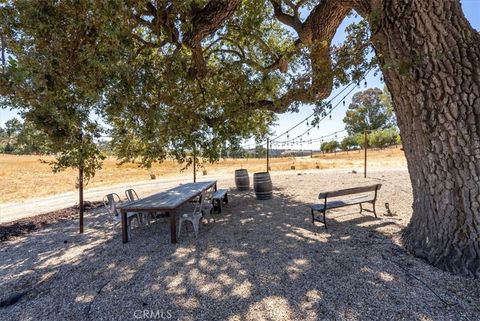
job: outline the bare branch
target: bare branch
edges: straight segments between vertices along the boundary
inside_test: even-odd
[[[206,62],[203,56],[203,50],[201,44],[201,40],[213,33],[221,26],[221,24],[233,14],[242,0],[212,0],[201,9],[195,8],[192,9],[192,17],[191,22],[193,26],[191,31],[186,34],[184,40],[184,44],[192,50],[192,55],[193,67],[190,71],[190,73],[202,78],[208,72]]]
[[[331,57],[330,53],[331,43],[337,29],[344,18],[352,9],[352,1],[334,0],[326,0],[322,1],[315,7],[307,18],[302,24],[297,17],[286,14],[282,11],[280,0],[269,0],[273,6],[275,15],[279,21],[292,27],[297,31],[299,38],[296,43],[296,47],[298,51],[303,46],[307,46],[310,50],[310,57],[312,68],[312,78],[309,82],[304,79],[300,79],[296,81],[296,85],[290,89],[281,97],[275,101],[264,100],[250,103],[250,107],[267,109],[276,112],[285,112],[293,102],[297,102],[308,103],[324,99],[330,95],[333,83],[333,74],[331,66]],[[293,9],[295,13],[305,2],[300,0]],[[293,5],[292,1],[288,1],[286,5]]]
[[[200,10],[194,10],[191,21],[193,26],[192,30],[185,35],[185,43],[189,46],[195,46],[200,41],[217,30],[224,21],[233,15],[233,14],[241,2],[241,0],[212,0]]]
[[[299,34],[302,32],[302,24],[299,18],[297,13],[296,17],[283,12],[281,4],[281,0],[270,0],[270,4],[271,3],[274,10],[275,17],[282,23],[291,27]]]

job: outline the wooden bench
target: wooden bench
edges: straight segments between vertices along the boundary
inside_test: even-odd
[[[215,191],[212,196],[212,200],[214,207],[215,211],[216,209],[218,213],[221,213],[222,211],[222,203],[228,204],[228,197],[227,190],[225,189],[220,189],[216,191]]]
[[[360,207],[360,212],[365,211],[373,213],[377,218],[375,207],[375,203],[377,199],[377,191],[381,188],[381,184],[374,184],[376,185],[365,186],[325,192],[319,194],[319,199],[324,200],[323,204],[310,205],[313,225],[317,221],[323,223],[327,229],[326,219],[325,217],[327,209],[334,209],[358,204]],[[337,199],[329,201],[329,199],[348,195],[360,194],[361,193],[368,193],[370,194],[343,199]],[[371,203],[373,207],[373,210],[364,209],[362,206],[363,203]],[[315,216],[315,212],[319,212],[323,214],[323,220]]]

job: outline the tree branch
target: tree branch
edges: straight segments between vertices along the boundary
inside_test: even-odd
[[[184,44],[192,50],[192,56],[193,66],[190,73],[198,77],[204,77],[208,71],[207,68],[206,62],[203,56],[203,50],[201,44],[202,40],[216,31],[226,19],[233,15],[233,14],[241,2],[241,0],[212,0],[205,5],[202,9],[192,8],[191,19],[192,27],[191,31],[186,34],[184,38]]]
[[[345,17],[352,9],[352,1],[334,0],[325,0],[320,2],[311,12],[303,24],[299,20],[295,21],[295,17],[285,14],[282,10],[280,0],[270,0],[273,7],[275,15],[279,21],[292,27],[297,31],[299,38],[295,44],[298,51],[303,46],[307,46],[310,50],[310,57],[312,69],[312,77],[311,81],[306,81],[305,79],[297,80],[296,86],[291,88],[281,97],[275,101],[264,100],[250,103],[250,107],[267,109],[276,112],[285,112],[293,102],[297,102],[308,103],[324,99],[330,95],[333,84],[333,72],[331,66],[331,57],[330,53],[331,43],[337,29]],[[305,2],[299,1],[293,11],[297,10]],[[301,27],[296,26],[297,23],[301,23]],[[290,2],[290,7],[294,4]]]
[[[280,0],[270,0],[270,4],[271,3],[274,10],[274,14],[277,19],[284,24],[293,28],[299,35],[302,31],[302,23],[299,18],[298,13],[298,9],[295,9],[295,6],[292,4],[294,12],[294,16],[287,14],[283,12],[281,4],[283,2]]]

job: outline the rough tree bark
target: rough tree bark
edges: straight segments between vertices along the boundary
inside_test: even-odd
[[[414,195],[413,216],[404,234],[404,243],[413,253],[439,268],[459,274],[480,277],[480,51],[480,35],[470,25],[464,16],[459,1],[429,0],[384,0],[378,11],[371,7],[368,14],[373,32],[372,42],[380,60],[386,83],[392,95],[404,146]]]

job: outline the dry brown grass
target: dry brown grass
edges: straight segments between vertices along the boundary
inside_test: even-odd
[[[17,201],[33,197],[50,195],[75,190],[76,170],[70,169],[54,174],[48,165],[40,162],[40,158],[49,161],[52,157],[43,157],[31,155],[0,155],[0,184],[2,192],[0,196],[0,202],[8,202]],[[324,155],[320,154],[314,155],[314,158],[306,157],[298,157],[272,158],[271,163],[271,170],[289,170],[294,163],[296,170],[313,169],[317,166],[321,169],[340,168],[363,170],[363,151],[352,151],[347,153],[328,154]],[[88,183],[88,187],[106,186],[119,183],[130,182],[150,179],[150,172],[133,164],[125,164],[118,167],[116,158],[108,158],[104,163],[102,170],[98,171],[94,179]],[[234,169],[245,168],[250,172],[262,171],[266,169],[266,159],[226,159],[214,164],[204,164],[208,174],[225,174],[232,175]],[[383,150],[370,150],[368,166],[371,169],[377,168],[400,167],[406,166],[404,154],[399,148],[391,148]],[[182,166],[170,160],[152,167],[152,172],[158,177],[171,177],[183,174],[187,175],[192,171],[180,172]],[[198,175],[202,175],[201,169]]]

